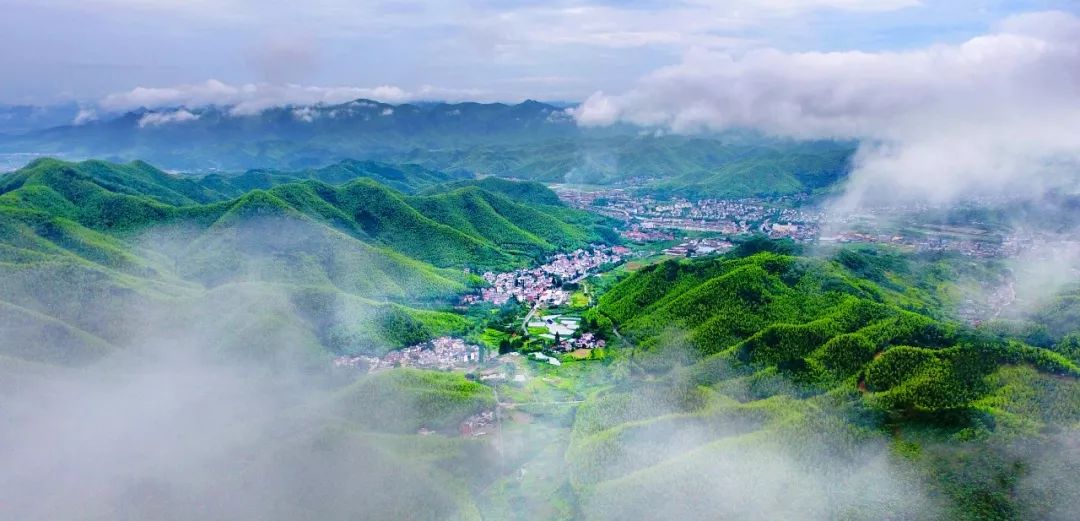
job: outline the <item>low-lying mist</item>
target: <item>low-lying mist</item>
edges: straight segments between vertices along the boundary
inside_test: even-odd
[[[440,434],[426,439],[381,425],[388,412],[425,422],[424,393],[379,383],[359,373],[332,368],[333,348],[324,342],[321,326],[348,323],[346,331],[375,329],[375,300],[366,300],[311,278],[320,271],[289,274],[304,267],[302,260],[319,253],[360,269],[350,280],[361,281],[354,289],[379,277],[362,272],[368,251],[339,237],[300,237],[313,227],[254,219],[233,229],[236,239],[213,254],[204,243],[222,239],[219,231],[170,226],[156,227],[126,240],[123,256],[101,265],[79,261],[53,261],[3,269],[4,312],[0,317],[5,345],[0,363],[0,514],[1,519],[41,520],[248,519],[439,519],[476,518],[466,487],[476,482],[465,463],[498,470],[485,459],[491,448],[483,443]],[[342,307],[324,323],[313,321],[300,304],[325,295],[359,302],[353,313]],[[358,337],[343,345],[350,348],[386,349],[376,337]],[[390,386],[382,395],[365,388],[372,385]]]
[[[374,281],[367,251],[339,237],[300,237],[309,227],[259,219],[230,231],[156,228],[127,241],[132,257],[116,269],[72,267],[74,275],[50,277],[52,267],[31,265],[38,275],[4,274],[4,300],[36,308],[0,316],[5,343],[21,346],[0,359],[0,518],[26,520],[209,519],[213,520],[378,519],[483,519],[511,517],[489,508],[512,483],[529,484],[526,469],[552,468],[557,492],[541,499],[583,519],[945,519],[958,509],[949,483],[985,478],[953,458],[951,442],[967,441],[961,431],[927,444],[925,453],[889,437],[887,420],[846,391],[807,396],[781,371],[752,377],[730,367],[710,366],[676,339],[641,353],[632,349],[608,362],[587,362],[561,378],[589,377],[597,386],[579,391],[581,404],[574,414],[535,415],[534,423],[515,424],[486,439],[460,436],[455,427],[469,414],[498,407],[490,388],[463,378],[440,380],[409,372],[365,375],[333,368],[330,358],[344,349],[363,350],[372,340],[357,335],[343,345],[328,345],[322,324],[300,310],[298,296],[327,273],[323,290],[337,295],[367,287],[347,281]],[[957,449],[976,458],[993,448],[984,465],[1023,469],[1018,492],[1040,501],[1046,518],[1064,519],[1076,487],[1055,485],[1076,460],[1074,425],[1052,425],[1054,443],[1025,446],[974,444]],[[351,311],[333,318],[358,330],[375,329],[373,315]],[[34,328],[24,322],[49,310],[79,326],[41,319]],[[89,346],[80,358],[59,357],[75,338]],[[513,518],[548,517],[511,501]],[[86,310],[83,318],[63,304],[71,300]],[[398,278],[398,289],[425,284]],[[47,343],[49,353],[34,353],[33,347]],[[455,398],[463,388],[475,394],[467,399]]]
[[[216,339],[235,338],[237,331],[256,327],[234,312],[238,305],[259,309],[269,295],[257,293],[258,301],[222,301],[222,309],[201,309],[209,316],[220,313],[231,320],[190,323],[183,327],[148,316],[131,317],[140,331],[122,350],[84,367],[42,370],[38,378],[4,391],[0,437],[0,517],[7,519],[397,519],[451,519],[459,509],[457,498],[448,496],[421,464],[412,469],[401,454],[387,454],[376,433],[364,423],[364,409],[342,411],[338,397],[356,376],[343,378],[312,362],[318,354],[289,352],[310,341],[308,330],[279,323],[271,331],[235,342],[226,352]],[[410,403],[404,397],[393,404],[405,415]]]

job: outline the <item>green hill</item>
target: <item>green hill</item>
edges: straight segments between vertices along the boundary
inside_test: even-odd
[[[199,185],[210,188],[223,195],[237,196],[254,189],[268,189],[277,185],[306,180],[313,180],[328,184],[339,184],[360,178],[369,178],[400,192],[413,193],[430,186],[452,182],[462,177],[461,175],[452,175],[411,164],[397,165],[373,161],[344,160],[324,167],[299,170],[279,170],[259,169],[249,170],[240,174],[212,174],[201,177],[197,181]]]
[[[829,258],[796,257],[773,252],[688,261],[669,261],[640,269],[603,295],[592,319],[609,319],[633,347],[636,370],[654,375],[639,385],[618,386],[587,401],[577,414],[566,460],[588,518],[612,519],[674,515],[681,518],[763,516],[860,519],[1038,519],[1065,499],[1045,496],[1022,485],[1033,477],[1016,450],[1054,450],[1060,442],[1053,433],[1080,423],[1076,397],[1080,367],[1062,353],[973,329],[921,311],[941,308],[939,296],[925,287],[937,274],[921,272],[926,266],[897,264],[895,260],[842,249]],[[619,498],[683,497],[687,490],[721,494],[672,503]],[[893,268],[868,277],[865,271],[891,263]],[[1063,466],[1039,469],[1063,477]],[[981,454],[978,465],[969,460],[970,454]]]
[[[465,291],[474,281],[461,268],[504,269],[529,263],[535,256],[600,240],[596,219],[564,207],[549,206],[548,190],[539,205],[470,187],[411,197],[361,175],[367,173],[410,182],[445,181],[449,177],[414,167],[395,169],[369,163],[344,163],[342,169],[309,176],[347,180],[336,186],[313,179],[277,184],[231,197],[204,184],[207,180],[169,174],[142,163],[120,165],[96,161],[73,163],[43,159],[0,179],[0,298],[13,340],[3,354],[36,361],[77,363],[122,346],[131,332],[131,313],[157,313],[174,307],[195,313],[212,299],[239,288],[268,300],[267,317],[284,317],[304,338],[293,343],[297,352],[313,352],[309,345],[340,353],[376,352],[467,327],[460,318],[446,312],[422,309]],[[55,339],[34,349],[35,338]],[[262,319],[254,314],[240,318],[258,324]],[[329,307],[317,302],[328,299],[337,303]],[[314,310],[335,310],[327,317]]]
[[[453,189],[472,186],[480,188],[488,192],[500,194],[517,201],[552,206],[560,206],[561,202],[556,194],[542,184],[537,182],[513,181],[495,177],[486,177],[481,179],[470,179],[441,184],[425,189],[420,195],[429,195],[449,191]]]
[[[732,134],[708,137],[626,135],[570,139],[554,139],[525,144],[480,144],[457,150],[412,151],[408,154],[393,156],[400,160],[419,163],[429,167],[454,171],[460,170],[493,176],[559,183],[600,185],[626,183],[645,186],[651,194],[668,194],[695,197],[735,198],[830,190],[846,177],[854,147],[849,143],[827,142],[795,142]]]
[[[71,163],[45,159],[36,161],[26,168],[3,177],[0,190],[6,206],[38,211],[53,217],[65,217],[92,229],[129,234],[166,223],[178,226],[220,226],[236,218],[282,216],[291,219],[308,218],[330,226],[350,236],[390,248],[417,259],[443,267],[470,265],[482,268],[502,268],[559,248],[577,247],[602,238],[592,227],[601,221],[561,206],[550,190],[537,185],[515,190],[510,182],[497,183],[501,191],[515,194],[510,198],[478,188],[456,190],[420,197],[408,197],[367,177],[349,177],[365,171],[353,168],[345,183],[335,186],[314,180],[276,184],[264,190],[256,188],[232,198],[199,187],[202,181],[167,174],[144,164],[116,165],[94,161]],[[518,250],[516,256],[502,251],[503,247]],[[584,222],[589,229],[579,229]]]

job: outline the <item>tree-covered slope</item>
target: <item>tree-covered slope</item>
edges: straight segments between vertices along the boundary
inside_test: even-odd
[[[600,237],[592,227],[560,219],[567,215],[591,224],[600,222],[567,208],[535,205],[471,187],[428,196],[408,196],[349,170],[345,184],[332,185],[316,180],[282,183],[229,198],[202,185],[200,180],[166,173],[141,163],[122,165],[93,161],[78,163],[39,159],[24,169],[0,177],[0,295],[9,329],[6,355],[34,361],[76,363],[121,346],[129,335],[131,313],[152,313],[175,307],[195,314],[173,313],[175,322],[192,321],[207,300],[238,290],[266,293],[267,316],[304,324],[305,336],[294,343],[340,353],[376,352],[450,332],[461,332],[467,325],[449,313],[416,309],[416,304],[444,300],[467,289],[475,280],[462,272],[463,267],[495,269],[520,265],[559,247],[578,247]],[[443,180],[443,176],[418,169],[414,172]],[[255,312],[240,318],[261,323]],[[39,339],[55,339],[34,348]]]
[[[369,178],[400,192],[411,193],[431,186],[449,183],[461,178],[462,174],[452,175],[411,164],[397,165],[373,161],[344,160],[327,166],[297,170],[282,170],[260,169],[249,170],[239,174],[209,174],[198,179],[197,183],[224,195],[237,196],[254,189],[267,189],[280,184],[306,180],[313,180],[328,184],[341,184],[359,178]]]
[[[608,184],[627,183],[646,186],[653,193],[701,197],[721,197],[732,198],[796,193],[829,189],[846,177],[854,149],[851,144],[831,142],[794,142],[750,136],[727,135],[704,138],[700,137],[623,135],[574,139],[556,139],[526,145],[512,144],[481,144],[462,150],[419,150],[397,156],[401,161],[416,162],[436,169],[461,170],[495,176],[560,183]]]
[[[500,194],[514,200],[558,207],[561,203],[557,195],[541,183],[533,181],[513,181],[496,177],[485,177],[481,179],[466,179],[438,185],[427,188],[419,195],[429,195],[449,191],[453,189],[474,186],[492,193]]]
[[[455,436],[458,423],[495,403],[491,390],[460,375],[398,370],[362,377],[354,370],[335,371],[329,359],[335,355],[374,354],[450,334],[463,336],[474,325],[443,303],[475,282],[449,257],[446,269],[432,265],[424,252],[404,247],[424,239],[468,241],[500,263],[515,260],[490,243],[429,219],[404,202],[404,195],[367,179],[336,187],[315,180],[278,184],[232,197],[198,192],[199,183],[139,165],[42,161],[0,179],[0,423],[13,427],[0,434],[0,456],[20,473],[0,472],[2,515],[25,519],[177,519],[191,516],[214,519],[481,519],[472,493],[490,485],[496,468],[493,449],[482,441]],[[366,230],[356,218],[365,212],[384,223]],[[434,437],[418,435],[419,427],[439,429]]]
[[[806,258],[765,251],[751,255],[660,263],[635,272],[601,297],[594,319],[611,321],[633,348],[633,368],[652,377],[598,394],[578,411],[567,459],[575,488],[581,492],[587,517],[598,519],[667,516],[695,519],[731,516],[867,519],[1040,519],[1071,501],[1073,486],[1048,493],[1030,488],[1031,480],[1063,479],[1067,469],[1032,455],[1061,448],[1057,433],[1080,425],[1076,400],[1080,368],[1063,353],[1026,344],[1015,337],[992,335],[922,311],[939,305],[935,295],[917,286],[935,276],[917,272],[883,272],[880,283],[858,272],[869,268],[841,250],[828,258]],[[616,499],[657,496],[678,498],[670,503]]]
[[[220,227],[234,215],[267,217],[279,214],[292,218],[304,217],[327,224],[346,234],[443,267],[468,265],[495,267],[522,261],[500,251],[501,247],[528,246],[529,254],[544,253],[556,247],[575,247],[600,238],[592,226],[601,222],[559,205],[550,190],[535,186],[517,192],[514,200],[480,189],[454,191],[434,196],[412,198],[361,175],[369,170],[349,169],[340,178],[347,181],[336,186],[315,180],[274,184],[262,192],[258,187],[233,198],[203,187],[202,180],[167,174],[143,164],[118,165],[100,162],[67,163],[54,160],[38,160],[23,169],[0,178],[0,193],[5,205],[73,220],[91,229],[131,234],[149,226],[165,224]],[[364,163],[364,168],[382,171],[385,177],[404,173]],[[424,175],[443,178],[435,173],[413,168]],[[536,194],[537,202],[529,201],[529,194]],[[588,223],[589,229],[580,230],[581,222]],[[427,216],[412,204],[432,214]]]
[[[96,160],[77,162],[67,162],[49,158],[35,160],[16,172],[0,177],[0,193],[8,192],[18,187],[33,186],[45,186],[73,194],[93,189],[93,185],[104,190],[118,194],[146,197],[165,204],[180,205],[207,202],[221,196],[213,191],[202,187],[196,180],[169,174],[141,161],[122,164]]]

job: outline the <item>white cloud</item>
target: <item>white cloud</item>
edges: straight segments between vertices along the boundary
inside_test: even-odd
[[[338,104],[362,98],[368,98],[389,103],[402,103],[417,100],[453,100],[483,97],[485,93],[475,90],[447,89],[424,85],[418,89],[410,91],[394,86],[379,86],[371,88],[346,86],[328,87],[296,85],[250,84],[234,85],[211,79],[203,83],[154,88],[138,87],[126,92],[111,94],[101,100],[100,105],[103,109],[112,111],[131,110],[139,108],[162,108],[183,107],[194,108],[210,106],[229,107],[232,115],[253,115],[272,107],[295,106],[306,106],[322,104]]]
[[[144,114],[138,121],[138,126],[142,128],[150,126],[159,126],[168,124],[188,122],[198,120],[199,116],[185,109],[166,112],[152,112]]]
[[[234,83],[254,82],[370,86],[372,81],[413,89],[420,70],[424,81],[439,85],[499,90],[499,100],[533,98],[578,100],[597,88],[612,90],[693,47],[721,50],[745,49],[781,39],[787,45],[836,41],[880,41],[883,21],[891,12],[920,4],[915,0],[685,0],[679,2],[588,0],[517,1],[461,0],[399,2],[339,0],[313,0],[309,2],[261,2],[254,0],[37,0],[31,8],[13,9],[12,28],[47,20],[84,20],[51,36],[15,30],[13,45],[28,52],[0,57],[0,64],[21,70],[40,69],[24,78],[0,83],[0,98],[46,99],[77,85],[75,96],[81,100],[138,85],[154,85],[217,78]],[[836,32],[835,22],[853,16],[860,17],[858,36]],[[30,4],[24,0],[0,0],[4,3]],[[527,73],[537,80],[517,80]],[[57,62],[78,67],[57,67]]]
[[[98,119],[96,111],[91,108],[80,108],[73,120],[71,125],[82,125]]]
[[[311,107],[300,107],[292,110],[292,114],[295,119],[309,123],[313,122],[315,118],[318,114],[316,110]]]
[[[685,132],[745,128],[798,138],[861,139],[847,204],[881,193],[946,200],[976,190],[1022,190],[1034,192],[1061,185],[1080,164],[1080,18],[1059,11],[1019,15],[1003,21],[994,32],[954,45],[939,45],[903,52],[788,53],[776,50],[756,50],[739,55],[701,51],[689,53],[680,64],[659,70],[642,79],[635,88],[621,95],[593,94],[574,114],[581,125],[606,125],[621,121]]]

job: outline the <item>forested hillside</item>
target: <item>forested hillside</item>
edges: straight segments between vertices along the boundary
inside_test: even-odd
[[[846,249],[830,258],[807,258],[766,251],[746,256],[667,262],[647,267],[617,284],[600,299],[595,320],[611,321],[633,347],[636,371],[661,376],[643,384],[601,394],[582,407],[577,416],[567,460],[591,518],[618,519],[632,515],[690,517],[761,515],[756,498],[779,492],[754,488],[798,486],[804,496],[769,513],[778,518],[801,516],[852,519],[1052,519],[1080,493],[1078,487],[1041,488],[1036,484],[1067,477],[1067,465],[1053,463],[1052,453],[1069,449],[1070,438],[1058,435],[1080,423],[1080,368],[1068,337],[1036,348],[1013,336],[995,334],[992,326],[975,329],[948,320],[926,272],[882,270],[880,283],[851,269],[873,261],[856,262]],[[615,498],[686,497],[687,490],[724,490],[724,497],[695,497],[693,503],[624,501]]]
[[[479,281],[462,270],[501,269],[523,265],[558,249],[575,248],[610,235],[600,220],[559,205],[542,186],[520,191],[501,185],[506,195],[468,186],[421,196],[408,195],[375,181],[381,179],[416,188],[451,178],[416,167],[347,163],[331,171],[284,175],[233,198],[232,194],[248,184],[219,176],[193,177],[169,174],[141,162],[122,165],[98,161],[73,163],[44,159],[0,178],[0,300],[6,321],[4,355],[39,361],[79,365],[123,345],[130,332],[132,313],[161,314],[178,329],[187,324],[235,320],[236,342],[221,338],[221,346],[239,345],[253,333],[310,357],[329,352],[377,351],[468,327],[464,318],[440,311],[418,309],[460,293]],[[303,324],[301,338],[277,339],[273,328]],[[221,308],[224,302],[249,302]],[[529,202],[538,190],[540,203]]]
[[[590,224],[578,226],[547,215],[543,206],[472,188],[412,197],[374,180],[389,179],[415,187],[452,178],[420,169],[343,165],[344,171],[372,176],[286,175],[234,197],[240,181],[168,174],[144,163],[38,161],[0,179],[0,423],[0,457],[20,471],[18,480],[0,479],[0,516],[27,519],[237,519],[340,519],[362,517],[480,520],[473,491],[489,485],[499,469],[485,441],[456,437],[458,424],[495,404],[491,389],[456,374],[397,369],[370,375],[334,370],[329,358],[344,354],[376,354],[446,334],[462,335],[474,325],[445,303],[477,282],[463,267],[517,265],[552,249],[591,241],[598,223],[563,207],[560,211]],[[119,419],[142,410],[154,417],[136,427]],[[159,440],[181,437],[185,442],[159,451]],[[454,212],[461,215],[449,225],[431,220]],[[100,479],[69,481],[67,472]]]
[[[458,170],[547,182],[597,184],[629,183],[646,188],[655,195],[676,194],[688,197],[733,198],[806,192],[831,188],[846,177],[854,148],[851,144],[832,142],[794,142],[734,134],[727,134],[710,138],[674,136],[618,136],[571,140],[563,139],[527,145],[505,144],[487,144],[455,151],[412,151],[401,159],[451,171]]]

